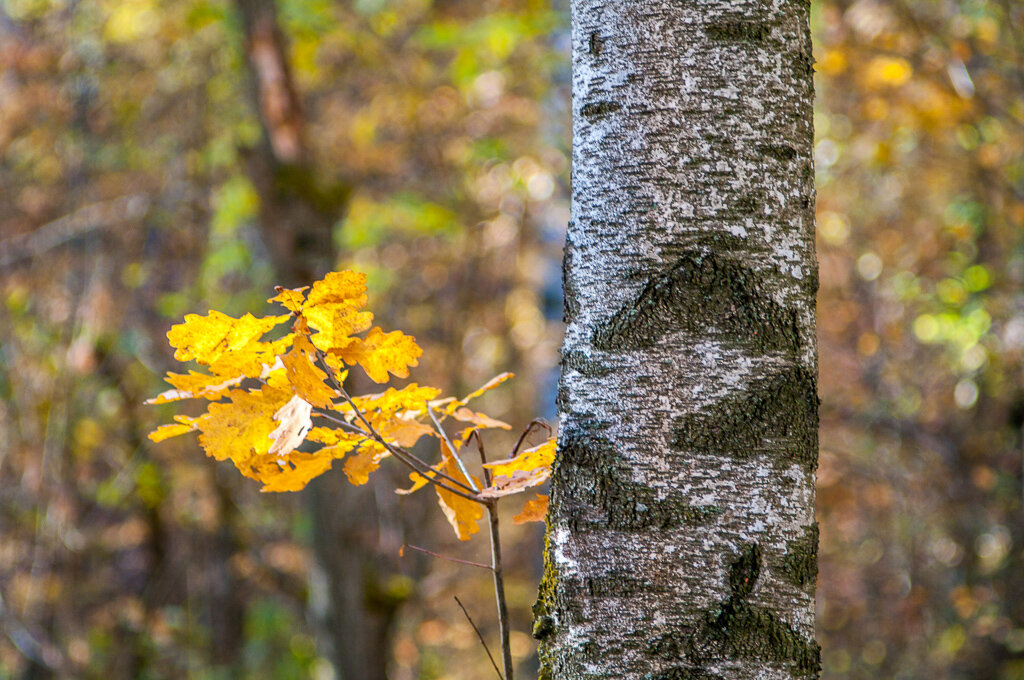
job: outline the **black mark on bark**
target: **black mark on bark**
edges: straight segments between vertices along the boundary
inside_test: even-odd
[[[665,334],[675,331],[684,331],[693,335],[708,336],[725,344],[765,351],[782,351],[793,355],[800,345],[799,323],[795,311],[781,307],[764,290],[764,275],[753,271],[728,255],[729,240],[719,235],[711,247],[684,251],[668,272],[650,280],[635,299],[594,332],[594,346],[603,350],[630,350],[651,347]]]
[[[818,402],[815,375],[798,364],[779,374],[757,382],[742,394],[725,398],[701,411],[677,419],[673,426],[671,446],[681,450],[734,456],[743,459],[759,454],[771,454],[780,460],[796,462],[809,471],[815,469],[817,463],[818,419]]]
[[[674,666],[656,673],[646,676],[646,680],[721,680],[721,676],[698,668],[683,666]]]
[[[797,152],[795,148],[787,144],[759,144],[756,148],[761,155],[769,157],[781,162],[786,162],[794,160],[797,156]]]
[[[807,639],[768,609],[747,602],[759,578],[763,555],[758,545],[748,543],[734,559],[730,565],[728,576],[730,595],[715,608],[707,611],[692,626],[665,634],[651,643],[649,650],[652,654],[678,661],[686,661],[692,668],[701,669],[711,663],[731,659],[749,658],[787,666],[792,674],[799,677],[816,677],[820,669],[820,647],[812,640]]]
[[[787,542],[787,553],[783,560],[782,570],[794,584],[800,587],[811,586],[812,593],[816,582],[818,571],[818,551],[819,531],[817,523],[805,527],[803,536],[795,540]]]
[[[630,481],[628,467],[607,439],[581,428],[578,432],[567,431],[560,439],[556,468],[553,473],[558,476],[557,488],[561,491],[551,499],[567,519],[573,531],[586,531],[601,527],[625,531],[666,530],[705,522],[719,513],[721,509],[711,506],[692,506],[671,491],[662,499],[653,488]]]
[[[736,20],[724,20],[708,24],[704,28],[706,35],[713,40],[730,41],[764,42],[769,37],[771,32],[769,27],[755,22]]]
[[[589,37],[588,44],[588,48],[589,54],[595,57],[600,56],[604,45],[604,41],[597,32],[592,32]]]
[[[573,257],[570,247],[567,243],[563,252],[562,274],[563,294],[563,317],[566,324],[571,323],[577,316],[579,307],[578,294],[576,287],[572,285],[569,273],[573,265],[572,261]]]
[[[588,103],[582,107],[580,111],[581,115],[587,118],[595,118],[618,111],[622,108],[621,104],[613,101],[605,100]]]

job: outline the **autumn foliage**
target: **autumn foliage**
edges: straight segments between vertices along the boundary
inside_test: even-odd
[[[394,457],[410,468],[411,488],[396,491],[407,495],[429,484],[435,487],[441,509],[461,541],[476,533],[485,505],[546,482],[554,457],[555,439],[520,452],[518,444],[508,460],[483,464],[485,483],[469,473],[462,455],[482,447],[480,432],[490,428],[510,429],[510,425],[468,408],[469,402],[513,376],[503,372],[463,399],[441,396],[441,389],[415,384],[354,397],[344,388],[350,367],[358,366],[375,383],[387,383],[391,376],[406,378],[423,353],[413,337],[399,331],[384,333],[367,310],[366,275],[353,271],[333,272],[310,287],[278,290],[269,301],[285,307],[287,315],[233,317],[211,310],[207,316],[191,314],[166,334],[178,361],[199,363],[207,372],[169,373],[165,378],[172,387],[146,403],[159,404],[186,399],[207,399],[207,412],[195,417],[180,415],[148,435],[155,442],[196,430],[205,453],[219,461],[230,460],[243,475],[263,483],[262,491],[299,491],[312,479],[330,470],[335,460],[343,460],[342,469],[352,484],[363,485],[386,457]],[[537,494],[514,519],[518,522],[542,520],[546,511],[547,497]],[[411,450],[425,437],[438,440],[438,462],[430,464]]]

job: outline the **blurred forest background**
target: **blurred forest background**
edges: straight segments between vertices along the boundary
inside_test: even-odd
[[[486,560],[486,540],[459,545],[428,497],[398,498],[401,469],[355,489],[336,471],[299,494],[258,494],[258,485],[207,458],[188,436],[155,447],[144,436],[170,412],[143,405],[172,364],[164,333],[187,312],[263,313],[274,284],[300,285],[327,269],[355,267],[370,275],[371,305],[384,325],[414,333],[426,352],[412,379],[461,394],[506,369],[519,377],[486,397],[485,411],[522,427],[535,415],[552,418],[561,328],[560,251],[568,212],[569,97],[568,18],[563,0],[254,0],[0,0],[0,678],[332,678],[335,665],[344,678],[487,678],[493,670],[452,596],[459,595],[490,641],[497,633],[487,572],[398,549],[407,542],[468,560]],[[1024,5],[1016,0],[815,0],[821,397],[819,634],[826,678],[1024,679]],[[529,613],[540,571],[542,526],[535,524],[506,531],[514,653],[524,678],[536,668]]]

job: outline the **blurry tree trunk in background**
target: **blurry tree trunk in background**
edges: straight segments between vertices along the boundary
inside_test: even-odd
[[[559,403],[561,424],[558,460],[554,474],[545,571],[533,633],[541,639],[542,678],[730,679],[817,677],[820,651],[814,640],[814,591],[817,569],[814,479],[817,460],[815,297],[817,274],[813,237],[812,60],[807,0],[701,2],[574,0],[572,25],[574,122],[572,212],[565,253],[565,335]]]
[[[278,22],[274,0],[236,0],[243,22],[254,97],[264,134],[260,146],[248,159],[250,177],[260,196],[260,227],[280,284],[290,288],[309,284],[334,267],[333,225],[340,216],[351,192],[345,183],[327,182],[318,177],[304,138],[304,116],[287,57],[287,44]],[[310,607],[316,619],[314,626],[322,651],[333,663],[340,680],[383,680],[388,660],[390,623],[402,599],[377,596],[385,592],[390,571],[376,557],[378,515],[373,486],[353,488],[338,473],[315,480],[307,490],[313,522],[315,567]]]

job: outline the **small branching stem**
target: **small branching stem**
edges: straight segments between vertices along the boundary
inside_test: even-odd
[[[489,568],[493,574],[504,674],[498,673],[504,680],[513,680],[513,665],[510,643],[509,617],[504,585],[497,504],[497,499],[482,499],[477,495],[479,491],[433,411],[428,405],[427,410],[440,436],[448,447],[471,487],[434,468],[411,453],[386,441],[375,429],[337,379],[332,368],[327,364],[323,352],[318,350],[318,357],[333,387],[348,403],[363,426],[365,431],[346,421],[329,415],[318,410],[318,414],[341,425],[350,431],[369,436],[384,447],[401,462],[414,471],[422,475],[432,484],[461,497],[483,505],[488,513],[491,550],[491,564]],[[535,420],[528,425],[516,444],[512,457],[514,457],[528,434],[536,426],[551,429],[544,421]],[[413,546],[408,547],[445,559],[488,569],[486,565],[450,558]],[[482,464],[487,464],[482,438],[474,431]],[[491,485],[490,469],[483,467],[485,487]],[[437,475],[465,489],[465,493],[439,480]],[[471,623],[483,643],[483,639],[470,618]],[[484,642],[485,649],[490,657],[490,652]]]

